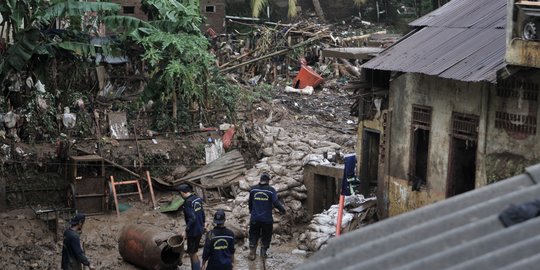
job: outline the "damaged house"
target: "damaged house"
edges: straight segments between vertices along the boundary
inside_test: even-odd
[[[363,89],[358,96],[359,136],[358,150],[360,175],[364,182],[364,188],[376,186],[379,215],[383,217],[397,215],[489,184],[522,172],[523,168],[539,160],[540,147],[537,128],[539,83],[536,69],[509,65],[505,60],[507,31],[514,28],[521,32],[522,26],[506,27],[508,14],[516,16],[506,0],[455,0],[409,24],[414,29],[402,39],[375,58],[363,65],[365,81],[360,83]],[[513,49],[511,57],[523,59],[512,64],[523,65],[529,54],[516,55],[519,49]],[[518,45],[515,38],[509,33],[508,42]]]

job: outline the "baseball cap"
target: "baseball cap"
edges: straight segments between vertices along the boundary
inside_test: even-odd
[[[213,222],[217,225],[221,225],[225,223],[225,211],[222,209],[218,209],[214,215],[214,219]]]
[[[267,183],[269,182],[271,178],[269,174],[265,172],[266,173],[262,173],[260,177],[260,182],[263,182]]]
[[[75,225],[85,221],[85,214],[81,213],[77,213],[72,219],[71,217],[70,223],[71,225]]]
[[[186,184],[180,184],[177,189],[180,192],[190,192],[192,191],[192,187],[190,185]]]

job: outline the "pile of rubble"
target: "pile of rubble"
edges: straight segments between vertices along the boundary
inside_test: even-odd
[[[303,165],[325,162],[324,155],[329,152],[338,153],[341,149],[340,145],[326,140],[322,135],[307,137],[300,134],[289,134],[283,128],[266,125],[256,129],[253,133],[263,138],[262,151],[264,157],[252,168],[247,171],[239,180],[240,191],[234,201],[233,211],[234,219],[238,221],[242,228],[247,229],[249,222],[249,211],[247,206],[249,197],[249,189],[258,183],[261,172],[266,172],[272,175],[271,185],[277,190],[278,196],[284,203],[288,211],[287,215],[281,216],[275,215],[274,232],[278,234],[285,233],[290,236],[291,225],[308,220],[307,213],[302,203],[307,197],[307,189],[303,182]]]
[[[328,66],[334,67],[338,75],[346,75],[359,76],[358,72],[342,72],[345,67],[350,69],[351,65],[347,60],[343,59],[346,63],[338,63],[336,58],[332,63],[322,61],[322,50],[329,48],[358,47],[368,46],[373,47],[387,47],[398,39],[399,35],[386,35],[386,30],[376,25],[368,23],[361,23],[353,29],[348,23],[336,24],[329,24],[321,23],[313,18],[305,18],[295,23],[284,24],[271,22],[253,23],[253,18],[248,18],[228,16],[228,22],[232,25],[241,25],[251,30],[245,33],[238,32],[231,34],[212,37],[211,41],[218,63],[221,72],[230,74],[235,80],[253,85],[263,82],[276,82],[284,80],[288,81],[295,73],[301,65],[314,66],[318,73],[331,73]],[[353,65],[358,67],[359,62]]]

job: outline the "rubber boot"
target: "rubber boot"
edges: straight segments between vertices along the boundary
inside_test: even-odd
[[[267,252],[268,248],[264,247],[261,247],[260,250],[260,254],[261,252],[260,256],[263,258],[272,258]]]
[[[255,261],[256,255],[256,247],[250,247],[250,251],[248,257],[248,259],[253,261],[254,259]]]

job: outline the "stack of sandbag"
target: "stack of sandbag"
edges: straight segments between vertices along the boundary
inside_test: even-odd
[[[303,182],[303,166],[309,164],[328,163],[323,154],[327,152],[337,153],[342,147],[335,143],[323,140],[322,138],[287,134],[283,128],[269,126],[267,125],[254,130],[262,143],[262,152],[264,157],[252,168],[239,178],[239,192],[234,201],[233,216],[247,228],[249,221],[248,199],[250,189],[259,183],[261,173],[266,172],[271,175],[270,185],[276,189],[280,200],[284,203],[288,211],[287,215],[274,215],[274,230],[275,234],[286,233],[291,234],[290,225],[299,221],[307,221],[307,213],[302,203],[307,199],[307,190]]]
[[[299,239],[302,244],[298,246],[301,249],[306,249],[309,251],[317,251],[325,246],[329,239],[335,236],[338,212],[339,205],[336,204],[321,213],[313,215],[313,217],[307,228],[306,232],[301,234]],[[353,208],[366,201],[363,195],[357,194],[358,195],[347,196],[345,202],[345,207],[343,214],[341,228],[344,229],[351,223],[356,216],[357,215],[347,210]]]

